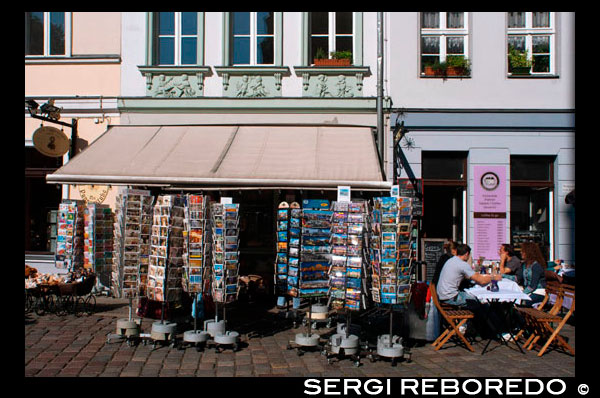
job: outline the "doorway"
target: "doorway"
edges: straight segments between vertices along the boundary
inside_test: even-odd
[[[422,229],[422,237],[451,239],[455,241],[463,241],[463,193],[464,189],[462,186],[432,185],[424,184],[424,210]]]

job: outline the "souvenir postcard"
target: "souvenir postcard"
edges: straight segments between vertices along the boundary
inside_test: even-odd
[[[302,215],[302,209],[298,208],[294,208],[290,210],[290,214],[292,218],[300,218]]]
[[[300,268],[302,272],[307,271],[328,271],[329,269],[329,265],[327,262],[315,261],[302,261],[300,264]]]
[[[238,284],[238,277],[239,276],[235,275],[234,276],[228,275],[226,279],[226,283],[227,285]]]
[[[223,273],[223,264],[214,264],[213,266],[215,276],[216,275],[222,275]]]
[[[278,242],[286,242],[287,240],[287,231],[279,231],[281,232],[277,232],[277,238]]]
[[[234,264],[226,263],[225,266],[226,269],[229,274],[237,274],[238,270],[238,265],[236,261]]]
[[[374,288],[372,289],[371,290],[372,298],[374,302],[381,302],[380,296],[380,292],[379,289]]]
[[[302,230],[302,235],[304,236],[319,237],[329,237],[330,235],[330,231],[329,229],[319,228],[311,228],[303,227]]]
[[[328,210],[330,205],[330,204],[328,200],[316,199],[304,199],[302,203],[302,208],[304,209],[321,210]]]
[[[336,201],[332,203],[332,210],[338,212],[347,212],[349,208],[349,203],[351,202],[346,202]]]
[[[287,254],[285,253],[277,253],[277,262],[280,263],[287,263]]]
[[[331,253],[335,255],[341,256],[345,256],[347,252],[347,247],[343,245],[335,245],[331,247]]]
[[[347,299],[356,300],[360,300],[361,292],[362,291],[358,288],[347,288],[346,291],[346,297]]]
[[[221,289],[214,289],[213,292],[213,296],[215,301],[218,302],[223,302],[223,295],[224,297],[223,290]]]
[[[372,287],[376,288],[380,288],[379,276],[377,274],[373,274],[371,283]]]
[[[238,260],[238,258],[239,252],[226,252],[225,255],[225,259],[228,260]]]
[[[335,255],[331,256],[331,264],[335,266],[345,266],[347,262],[347,257],[338,255]]]
[[[287,250],[287,242],[278,242],[277,245],[277,251],[280,252],[286,252]]]
[[[287,280],[287,275],[285,274],[278,274],[277,276],[277,280],[279,284],[285,284]]]
[[[189,231],[189,238],[188,238],[190,243],[202,243],[203,239],[203,233],[202,229],[195,229]]]
[[[326,295],[329,288],[325,287],[321,287],[323,288],[301,288],[299,291],[299,295],[302,297],[308,297],[313,296]]]
[[[188,273],[191,275],[201,275],[203,271],[203,268],[199,267],[192,267],[188,268]]]
[[[311,271],[307,271],[303,269],[301,269],[301,274],[300,274],[302,282],[303,281],[320,281],[328,279],[328,275],[327,271],[317,270]]]
[[[225,240],[226,245],[237,245],[238,243],[238,237],[236,236],[227,236],[226,235]]]
[[[330,239],[328,237],[322,236],[308,236],[304,235],[302,239],[304,245],[309,246],[321,246],[329,244]]]
[[[238,220],[226,220],[225,224],[225,228],[228,230],[237,230],[238,224]]]
[[[331,277],[330,280],[330,286],[341,288],[344,288],[345,286],[345,278],[343,277]]]
[[[326,254],[330,252],[331,248],[329,245],[325,246],[304,246],[303,244],[302,248],[302,252],[304,253],[311,254]],[[336,254],[346,254],[344,253],[333,253]]]
[[[330,231],[332,235],[335,234],[346,234],[348,230],[348,229],[345,224],[337,225],[339,224],[333,224],[331,227]]]
[[[290,257],[288,261],[288,264],[291,266],[295,266],[297,267],[299,263],[299,258],[297,257]]]
[[[291,256],[298,257],[299,255],[299,248],[297,247],[293,247],[289,248],[289,255]],[[283,243],[285,242],[281,242],[279,243]]]
[[[290,227],[293,228],[297,228],[301,227],[301,222],[300,218],[291,218],[290,221]]]
[[[279,264],[278,262],[277,267],[277,274],[287,274],[288,270],[287,268],[287,264]]]
[[[290,246],[292,247],[296,247],[296,248],[300,246],[300,239],[298,238],[290,238]]]
[[[298,297],[299,292],[298,291],[297,287],[293,286],[288,284],[287,289],[287,293],[292,297]]]
[[[278,210],[277,215],[277,219],[280,220],[287,220],[288,218],[288,210],[286,209],[281,209],[283,210]]]
[[[350,278],[361,278],[361,269],[359,268],[347,268],[347,277]]]
[[[354,235],[349,235],[347,240],[347,244],[351,246],[362,246],[362,236]]]
[[[288,221],[278,221],[277,226],[277,230],[280,231],[286,231],[288,228]]]
[[[348,215],[346,212],[340,211],[336,211],[333,213],[333,217],[332,219],[334,223],[344,223],[347,221]]]
[[[384,259],[396,259],[396,250],[394,249],[383,249],[381,252],[381,258]]]
[[[346,269],[345,267],[335,266],[332,265],[329,272],[330,277],[342,277],[342,278],[346,276]]]
[[[348,236],[345,234],[339,234],[335,233],[331,235],[331,243],[334,245],[345,245],[347,242]]]
[[[409,215],[400,215],[398,218],[398,223],[401,224],[410,224],[411,222],[411,216]]]
[[[346,251],[346,255],[351,256],[358,256],[361,254],[362,248],[361,246],[348,246]]]
[[[297,267],[289,266],[288,271],[288,275],[293,276],[298,276],[298,269]]]
[[[189,282],[192,283],[202,283],[202,275],[190,275],[189,278]]]
[[[396,304],[397,302],[397,297],[395,293],[381,293],[381,302],[385,304]]]
[[[296,276],[288,276],[288,285],[297,286],[298,284],[298,277]]]
[[[359,278],[351,278],[347,276],[346,281],[346,287],[360,289],[362,280]]]
[[[360,301],[358,300],[353,300],[347,299],[344,306],[350,310],[359,310],[360,308]]]

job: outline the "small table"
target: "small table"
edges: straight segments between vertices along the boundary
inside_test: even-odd
[[[499,303],[509,303],[510,305],[508,311],[500,311],[504,313],[504,321],[507,322],[509,333],[512,339],[523,354],[524,352],[516,340],[512,332],[512,323],[511,319],[514,306],[517,300],[532,300],[527,294],[523,293],[517,283],[511,280],[503,279],[498,282],[499,290],[496,292],[492,292],[491,290],[487,290],[487,286],[477,286],[464,290],[475,297],[481,302],[487,302],[491,305],[500,309]],[[484,354],[491,341],[495,337],[491,337],[488,341],[482,353],[482,356]],[[488,325],[490,325],[493,331],[497,332],[495,328],[488,320]],[[508,342],[501,338],[500,342],[508,346]]]

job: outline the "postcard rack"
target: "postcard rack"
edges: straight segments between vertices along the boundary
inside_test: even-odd
[[[64,200],[59,205],[57,216],[57,243],[55,257],[55,268],[66,269],[70,271],[83,267],[84,261],[84,224],[83,220],[84,214],[84,202],[77,200]]]
[[[393,334],[393,311],[405,309],[410,299],[412,275],[415,268],[416,254],[416,239],[413,233],[412,206],[412,199],[407,197],[380,197],[374,199],[371,226],[370,253],[371,279],[371,288],[372,298],[377,306],[388,306],[390,321],[390,334],[379,335],[377,341],[377,357],[386,357],[392,359],[392,366],[395,366],[396,359],[404,355],[404,349],[402,345],[402,338]],[[371,356],[371,360],[375,360],[375,356]]]
[[[365,281],[366,270],[363,246],[367,207],[365,202],[333,202],[332,207],[333,211],[331,229],[331,265],[329,273],[329,304],[333,310],[345,312],[346,316],[346,324],[338,324],[338,332],[332,335],[327,346],[329,353],[337,355],[340,359],[344,356],[350,356],[355,362],[355,366],[360,366],[360,357],[359,336],[351,333],[351,313],[366,308],[365,297],[366,288]],[[328,354],[328,362],[331,363],[331,359]]]
[[[189,194],[185,196],[185,214],[183,235],[184,251],[183,255],[184,261],[183,284],[183,289],[192,296],[192,315],[194,322],[194,329],[185,331],[183,337],[183,342],[195,345],[199,352],[202,348],[201,343],[205,343],[211,335],[197,328],[198,302],[202,298],[207,274],[210,268],[206,267],[207,262],[207,258],[210,254],[210,244],[207,237],[208,233],[207,228],[210,222],[207,212],[208,197],[200,195]]]
[[[298,276],[291,276],[288,272],[288,283],[291,287],[289,291],[292,297],[309,298],[309,308],[308,315],[303,322],[307,327],[306,333],[296,333],[295,344],[300,356],[303,352],[303,347],[316,347],[319,343],[319,335],[312,332],[312,328],[318,322],[330,322],[327,305],[320,303],[316,304],[315,300],[327,295],[329,287],[330,246],[331,219],[333,212],[329,210],[330,202],[326,200],[304,199],[302,205],[301,232],[299,256],[299,263]],[[290,259],[297,253],[290,248]],[[290,341],[288,349],[293,347]],[[289,263],[290,270],[293,265]]]
[[[110,292],[110,281],[112,269],[113,251],[113,214],[111,208],[107,205],[88,203],[85,208],[84,213],[84,259],[83,268],[90,269],[96,274],[96,281],[95,292]]]
[[[210,208],[212,240],[212,249],[211,286],[212,296],[215,303],[215,318],[204,321],[204,330],[211,336],[216,347],[216,352],[221,352],[223,345],[233,347],[234,352],[238,349],[239,332],[226,330],[226,305],[238,299],[239,287],[239,204],[225,203],[211,203]],[[219,320],[219,307],[222,307],[223,319]]]
[[[150,259],[148,274],[147,296],[151,300],[162,302],[161,320],[152,324],[151,337],[154,341],[154,346],[158,342],[170,342],[175,345],[176,322],[165,322],[165,303],[180,302],[182,297],[183,247],[184,196],[179,195],[162,195],[157,198],[153,211],[153,223],[152,227]]]

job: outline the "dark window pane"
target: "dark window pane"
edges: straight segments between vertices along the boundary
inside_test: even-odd
[[[328,34],[328,12],[312,12],[310,14],[311,34]]]
[[[182,38],[181,47],[181,64],[189,65],[197,63],[197,39],[194,37],[188,37]]]
[[[43,47],[44,32],[43,23],[43,12],[25,12],[25,55],[43,55],[44,50]]]
[[[425,36],[423,37],[422,38],[422,54],[439,54],[440,50],[440,38],[436,36],[431,37],[429,36]]]
[[[256,64],[274,64],[274,54],[273,37],[258,37],[257,40],[257,57]]]
[[[250,64],[250,39],[247,37],[235,37],[233,45],[233,65],[240,64]]]
[[[65,12],[50,12],[50,21],[51,25],[50,30],[50,54],[53,55],[65,54]]]
[[[159,64],[162,65],[174,65],[174,38],[159,38],[158,56]]]
[[[465,180],[464,163],[467,154],[463,152],[431,152],[424,151],[422,156],[422,175],[424,179]]]
[[[532,27],[534,28],[545,27],[549,27],[550,25],[550,13],[548,12],[533,12],[532,15]]]
[[[533,36],[532,39],[532,47],[533,53],[549,53],[550,51],[550,37],[548,36]]]
[[[534,157],[536,156],[527,157],[511,156],[510,164],[511,174],[511,180],[528,180],[551,181],[551,175],[550,171],[553,163],[553,159],[546,157]]]
[[[315,54],[320,47],[325,53],[327,58],[329,53],[328,42],[328,38],[326,37],[312,37],[311,40],[311,56],[310,63],[314,63]]]
[[[540,72],[542,73],[547,72],[545,73],[550,72],[549,66],[549,62],[550,60],[548,55],[534,55],[533,58],[533,72]]]
[[[450,54],[464,54],[464,37],[447,37],[447,53]]]
[[[182,12],[182,35],[197,35],[197,21],[198,21],[196,12]]]
[[[525,12],[509,12],[508,15],[508,28],[524,28],[525,26]]]
[[[336,34],[352,34],[352,12],[337,12],[335,17],[336,29]]]
[[[464,12],[448,12],[447,15],[447,28],[464,28]]]
[[[511,46],[512,47],[521,52],[524,52],[526,48],[525,44],[526,40],[525,41],[525,36],[514,36],[510,35],[512,36],[508,36],[508,49],[510,50]]]
[[[257,12],[257,34],[261,35],[262,34],[270,34],[268,35],[274,34],[274,12]]]
[[[250,12],[232,12],[232,17],[233,35],[250,35]]]
[[[425,12],[421,14],[422,16],[422,28],[439,28],[439,12]]]
[[[344,36],[337,36],[336,39],[336,50],[337,52],[342,51],[352,51],[352,37]]]
[[[174,35],[174,12],[160,12],[158,22],[158,31],[159,35]]]

